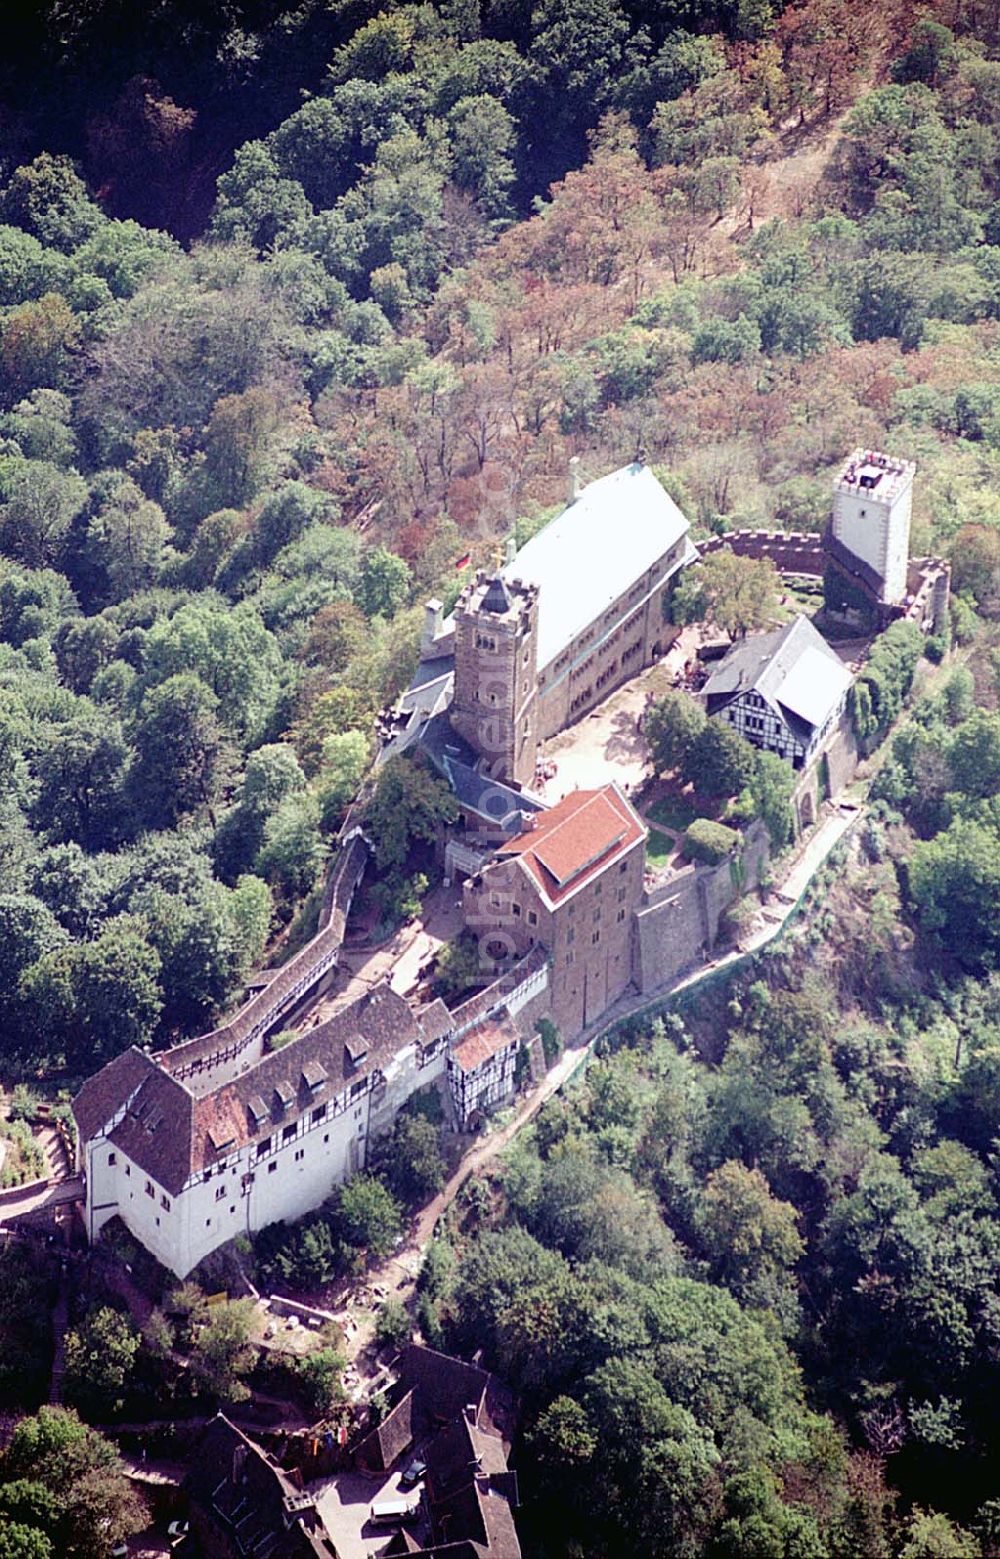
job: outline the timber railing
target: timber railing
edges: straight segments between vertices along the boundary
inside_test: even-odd
[[[159,1059],[173,1077],[181,1081],[232,1062],[258,1040],[273,1030],[285,1015],[304,998],[337,963],[352,899],[367,865],[368,847],[358,825],[349,818],[339,838],[340,849],[325,886],[318,931],[308,943],[274,974],[273,978],[227,1021],[214,1030],[161,1053]]]

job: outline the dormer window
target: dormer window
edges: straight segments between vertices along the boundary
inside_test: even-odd
[[[367,1057],[368,1045],[366,1040],[359,1036],[345,1043],[345,1054],[349,1069],[355,1069],[361,1065]]]
[[[275,1084],[274,1091],[279,1111],[284,1112],[295,1102],[295,1093],[290,1084],[287,1080],[282,1080]]]
[[[263,1099],[259,1094],[254,1094],[248,1101],[247,1108],[252,1130],[256,1133],[269,1118],[269,1111]]]
[[[306,1087],[313,1093],[319,1090],[327,1080],[327,1072],[320,1062],[314,1060],[306,1063],[302,1069],[302,1078]]]

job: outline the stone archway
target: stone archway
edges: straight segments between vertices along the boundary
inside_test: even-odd
[[[798,807],[800,832],[804,832],[812,826],[816,819],[814,795],[810,787],[800,799]]]

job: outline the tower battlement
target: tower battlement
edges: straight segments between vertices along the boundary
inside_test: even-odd
[[[454,615],[480,614],[493,618],[506,618],[512,615],[517,616],[530,610],[537,604],[538,592],[537,586],[524,583],[516,579],[507,579],[496,573],[490,574],[480,568],[473,580],[464,587],[456,602]]]
[[[451,717],[453,726],[486,761],[492,777],[505,783],[528,785],[533,779],[537,748],[537,653],[538,587],[479,570],[474,581],[464,588],[455,606],[455,678]]]
[[[833,483],[832,537],[877,578],[879,598],[884,605],[898,605],[906,596],[913,481],[916,468],[914,463],[875,450],[856,448]]]

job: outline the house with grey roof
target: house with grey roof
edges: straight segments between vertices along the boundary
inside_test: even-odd
[[[383,1552],[387,1556],[411,1554],[429,1559],[520,1559],[521,1549],[513,1517],[518,1505],[517,1475],[506,1464],[515,1418],[515,1399],[495,1376],[475,1365],[412,1343],[401,1354],[386,1416],[351,1449],[354,1466],[376,1477],[417,1453],[426,1467],[421,1482],[419,1519],[397,1532]]]
[[[806,617],[800,615],[783,628],[737,641],[702,689],[708,716],[725,719],[736,731],[757,748],[789,760],[796,770],[808,767],[839,720],[852,679],[850,672]]]
[[[337,1559],[337,1551],[321,1520],[313,1498],[249,1438],[220,1412],[207,1426],[198,1441],[184,1488],[190,1501],[192,1535],[200,1553],[216,1555],[221,1559],[322,1559]]]

